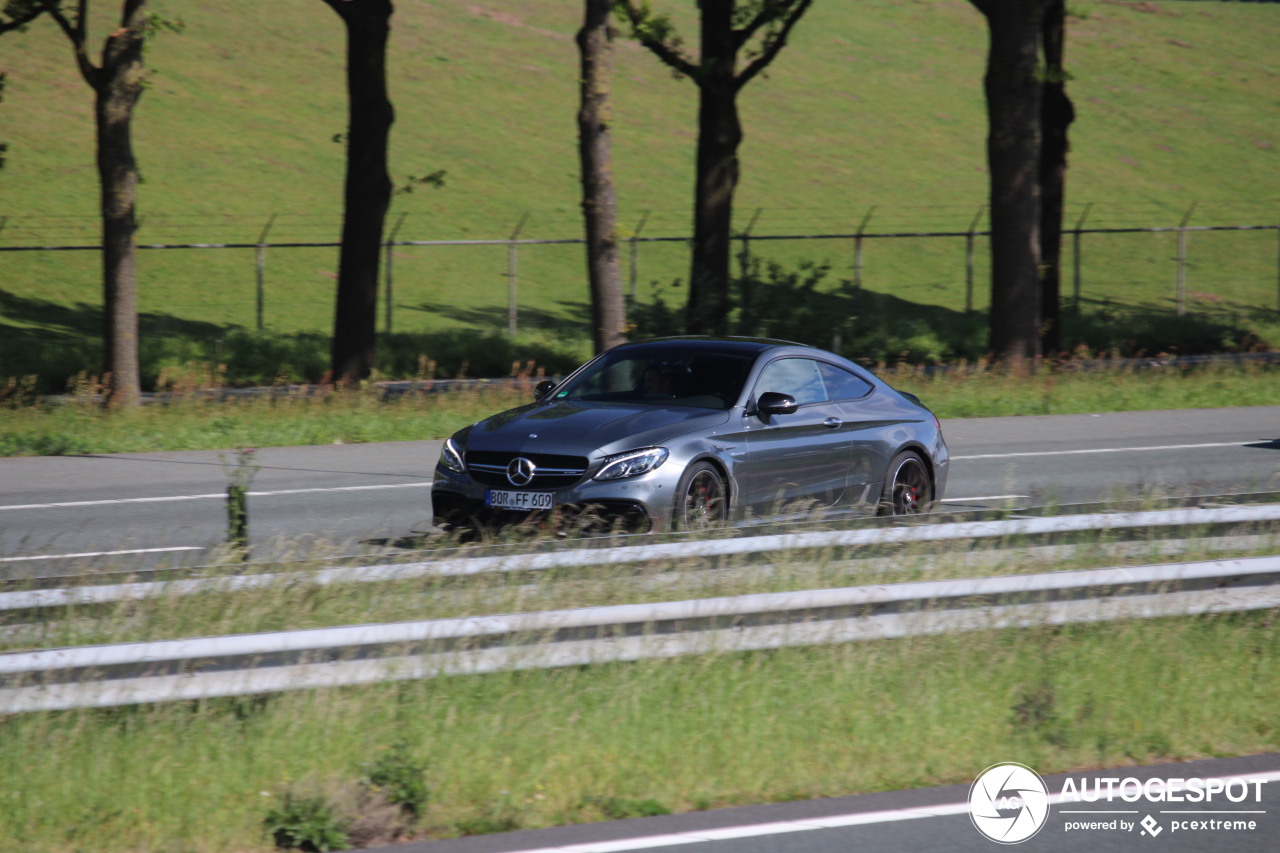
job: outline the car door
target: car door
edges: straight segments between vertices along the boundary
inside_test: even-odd
[[[829,400],[838,405],[842,424],[841,431],[849,445],[849,463],[847,472],[845,501],[849,503],[876,503],[879,499],[879,484],[883,479],[883,471],[888,462],[886,455],[892,453],[886,440],[885,430],[898,422],[886,412],[883,401],[876,398],[874,385],[869,380],[846,368],[825,362],[819,362],[818,367]]]
[[[765,392],[778,392],[793,397],[799,405],[795,413],[782,415],[744,414],[744,430],[747,446],[747,463],[737,465],[737,475],[742,488],[742,503],[756,516],[812,506],[826,507],[839,503],[844,495],[851,454],[844,418],[839,405],[828,398],[818,361],[803,357],[781,357],[765,366],[754,385],[752,399],[757,401]]]

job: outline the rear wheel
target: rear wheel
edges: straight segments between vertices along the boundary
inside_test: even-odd
[[[912,515],[924,512],[933,501],[933,488],[928,469],[919,454],[913,451],[903,451],[893,458],[886,472],[885,483],[878,511],[879,515]]]
[[[677,495],[674,522],[678,530],[699,530],[719,526],[728,519],[728,497],[724,481],[717,468],[706,462],[698,462],[688,468],[681,480]]]

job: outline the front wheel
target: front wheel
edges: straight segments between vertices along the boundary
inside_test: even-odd
[[[913,451],[903,451],[893,458],[886,472],[885,482],[878,510],[879,515],[912,515],[924,512],[933,500],[933,486],[927,467],[919,454]]]
[[[716,467],[706,462],[698,462],[687,469],[680,482],[673,521],[677,530],[700,530],[715,527],[724,523],[728,517],[728,498],[725,483]]]

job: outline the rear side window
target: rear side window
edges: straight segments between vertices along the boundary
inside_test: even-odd
[[[847,370],[822,362],[817,362],[818,370],[825,386],[827,398],[834,401],[855,399],[863,397],[870,393],[874,387],[868,381]]]

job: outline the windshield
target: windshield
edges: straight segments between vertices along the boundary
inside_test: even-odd
[[[718,353],[692,353],[687,350],[664,351],[648,349],[642,352],[623,351],[606,355],[554,394],[556,400],[623,402],[637,402],[724,410],[730,408],[738,400],[754,357]]]

